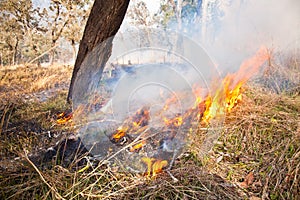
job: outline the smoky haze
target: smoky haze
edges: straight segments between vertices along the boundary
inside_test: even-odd
[[[201,27],[201,33],[197,34],[202,35],[201,42],[209,53],[215,60],[219,67],[224,71],[236,71],[242,61],[249,57],[251,57],[262,45],[273,51],[278,51],[299,50],[300,43],[299,39],[300,35],[300,0],[251,0],[247,1],[232,1],[231,5],[224,6],[223,9],[224,15],[216,26]]]
[[[236,72],[244,61],[253,56],[263,46],[267,47],[270,51],[285,51],[299,49],[300,23],[300,1],[296,0],[288,0],[284,1],[278,0],[273,1],[267,0],[256,1],[254,0],[245,1],[241,0],[231,1],[203,0],[201,8],[202,10],[198,20],[194,20],[188,32],[186,27],[180,32],[179,25],[173,23],[168,27],[170,31],[158,30],[150,27],[136,26],[130,25],[126,23],[126,19],[114,41],[112,55],[105,69],[109,71],[115,70],[110,66],[118,66],[119,64],[130,65],[136,65],[154,63],[159,64],[163,68],[165,63],[174,63],[183,64],[182,59],[193,66],[190,74],[200,74],[198,80],[204,80],[206,87],[210,84],[210,80],[228,72]],[[156,73],[156,80],[172,79],[172,77],[165,77],[164,74]],[[90,90],[97,90],[98,78],[95,78],[95,87]],[[179,33],[173,33],[174,28]],[[150,73],[152,67],[148,67]],[[173,85],[178,82],[172,81]],[[198,73],[194,73],[195,68]],[[189,79],[194,79],[189,76]],[[130,92],[123,90],[126,93]],[[213,4],[218,6],[211,6]]]

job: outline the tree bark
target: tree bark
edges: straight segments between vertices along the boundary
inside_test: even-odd
[[[1,51],[0,56],[0,67],[3,66],[3,62],[2,57],[3,55]]]
[[[50,55],[50,61],[49,61],[51,66],[52,65],[54,64],[55,53],[56,41],[52,41],[51,48],[49,49],[51,49],[50,53],[49,57]]]
[[[17,52],[18,50],[19,40],[16,36],[16,42],[13,48],[12,62],[12,66],[13,65],[17,64]]]
[[[100,80],[105,65],[111,54],[113,37],[114,37],[119,29],[124,17],[130,0],[95,0],[94,4],[91,10],[79,48],[72,76],[67,99],[69,101],[74,101],[73,97],[76,96],[76,101],[83,102],[91,90],[92,85],[95,85],[94,80]]]

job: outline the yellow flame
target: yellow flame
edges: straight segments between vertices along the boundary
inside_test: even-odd
[[[117,142],[126,135],[126,132],[128,128],[127,127],[123,128],[124,127],[120,127],[118,128],[116,133],[112,135],[112,138],[114,138],[116,142]]]
[[[226,111],[228,112],[232,112],[230,111],[234,108],[233,107],[237,105],[237,103],[241,101],[242,99],[242,90],[241,88],[243,84],[244,83],[240,82],[235,86],[235,88],[231,90],[227,88],[226,92],[225,96],[226,94]]]
[[[142,159],[142,163],[143,161],[147,166],[147,175],[150,176],[152,171],[152,177],[155,177],[158,173],[162,172],[162,169],[168,165],[168,161],[167,160],[155,159],[156,158],[143,157]]]
[[[147,175],[150,176],[151,174],[152,166],[152,162],[156,160],[154,158],[144,157],[141,159],[143,163],[144,162],[147,166]]]
[[[140,150],[146,143],[146,141],[141,141],[140,143],[136,144],[132,147],[131,147],[129,151],[132,152]]]
[[[163,168],[167,166],[168,164],[169,163],[165,160],[159,160],[155,161],[152,167],[153,168],[152,171],[153,177],[157,175],[157,173],[161,173]]]
[[[207,124],[208,124],[210,120],[220,116],[223,116],[224,114],[224,107],[223,102],[222,91],[217,91],[214,97],[208,96],[205,101],[205,108],[206,108],[203,114],[202,121]]]
[[[64,124],[68,122],[71,122],[73,117],[73,113],[71,113],[67,114],[66,112],[62,112],[62,113],[57,114],[57,118],[58,118],[56,121],[56,123],[60,124]]]
[[[258,72],[261,65],[268,59],[268,55],[266,50],[263,46],[253,57],[246,60],[241,64],[239,71],[233,74],[229,74],[223,79],[221,88],[217,89],[214,96],[208,95],[205,101],[205,110],[203,114],[202,121],[208,124],[210,120],[218,116],[225,114],[225,112],[231,112],[238,102],[242,100],[242,87],[245,82],[249,80],[250,77],[254,75]],[[223,108],[225,105],[225,111]]]
[[[182,116],[178,116],[171,119],[167,119],[166,117],[163,117],[163,119],[164,123],[168,126],[172,124],[176,127],[178,127],[182,125],[183,123],[183,118]]]

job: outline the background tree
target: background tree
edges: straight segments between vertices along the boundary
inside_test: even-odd
[[[134,1],[131,5],[127,12],[128,13],[127,15],[130,19],[130,23],[136,26],[149,26],[153,25],[154,22],[147,7],[145,2],[143,1]]]
[[[88,9],[88,0],[51,0],[50,3],[49,9],[47,12],[47,18],[45,18],[47,22],[48,31],[50,35],[51,44],[50,47],[52,49],[50,55],[50,63],[53,64],[58,40],[62,38],[64,31],[68,35],[68,39],[73,40],[75,45],[78,40],[76,36],[72,37],[66,31],[69,27],[69,32],[76,31],[76,25],[77,27],[83,24],[78,24],[78,22],[84,21],[84,17]]]
[[[34,29],[37,30],[38,26],[38,22],[36,16],[34,15],[38,15],[37,10],[33,8],[32,2],[27,0],[4,0],[0,2],[0,20],[1,24],[0,31],[0,39],[1,37],[0,45],[0,49],[2,53],[2,63],[6,64],[10,64],[12,65],[17,64],[19,60],[23,57],[21,46],[25,45],[25,40],[30,41],[30,38],[32,38],[32,33]],[[32,44],[30,48],[33,48]]]
[[[149,27],[154,26],[155,22],[149,11],[145,2],[143,1],[133,1],[128,9],[127,14],[126,16],[130,24],[137,28],[138,28],[139,31],[130,34],[136,34],[137,38],[139,38],[140,45],[145,46],[149,46],[150,44]],[[141,44],[143,43],[144,45]]]
[[[82,35],[83,29],[90,7],[90,0],[50,0],[48,5],[41,4],[41,8],[33,4],[31,0],[2,0],[0,3],[0,21],[1,25],[0,30],[0,65],[13,65],[19,63],[48,62],[53,63],[56,53],[63,51],[69,50],[72,48],[66,48],[66,42],[62,48],[59,42],[61,40],[69,41],[72,47],[73,56],[75,56],[76,46],[79,42]]]
[[[76,45],[78,45],[82,37],[84,29],[85,24],[87,20],[89,13],[90,13],[91,1],[85,0],[87,1],[84,1],[78,2],[77,6],[74,6],[73,9],[72,13],[70,14],[69,19],[70,23],[67,24],[66,27],[62,33],[64,38],[69,42],[72,47],[73,58],[75,62],[77,52]]]
[[[197,1],[193,0],[162,0],[161,3],[159,11],[155,14],[155,19],[159,25],[161,25],[164,27],[176,27],[177,30],[183,32],[190,32],[190,30],[194,28],[195,18],[196,20],[198,9],[197,11],[198,6],[200,9],[202,1],[200,0]]]

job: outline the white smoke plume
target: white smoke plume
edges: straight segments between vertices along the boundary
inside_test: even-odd
[[[215,4],[222,16],[216,21],[216,17],[210,17],[215,15],[216,10],[201,11],[206,15],[202,16],[201,31],[198,35],[201,35],[200,40],[210,54],[216,61],[219,67],[224,68],[231,71],[235,71],[243,60],[252,55],[263,45],[274,51],[283,51],[299,49],[300,45],[300,1],[296,0],[246,0],[225,1],[217,0],[203,0],[202,5],[202,9],[209,9],[208,5]],[[204,24],[203,20],[207,20]]]

